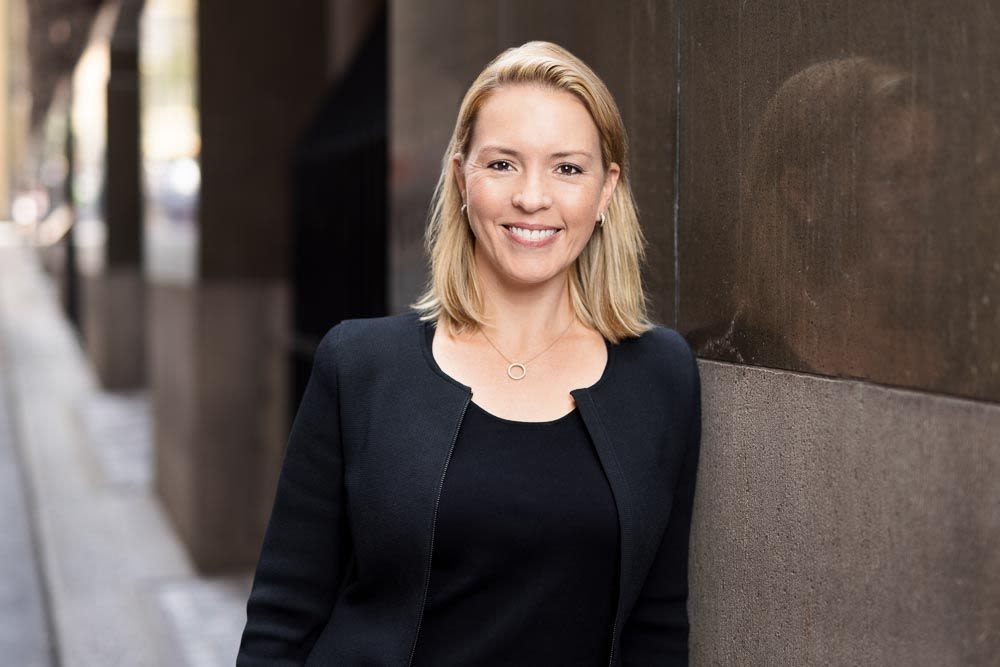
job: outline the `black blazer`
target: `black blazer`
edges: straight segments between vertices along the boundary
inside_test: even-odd
[[[452,448],[473,392],[440,370],[432,354],[415,311],[401,315],[344,321],[327,332],[317,351],[311,376],[292,427],[271,516],[247,606],[247,620],[237,658],[237,667],[282,667],[294,665],[409,666],[416,645],[428,587],[436,510]],[[683,338],[673,329],[658,328],[608,347],[608,363],[597,384],[571,391],[611,486],[619,515],[620,551],[619,592],[608,665],[686,665],[688,653],[688,544],[700,443],[700,384],[696,360]]]

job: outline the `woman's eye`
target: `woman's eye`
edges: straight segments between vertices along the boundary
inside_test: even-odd
[[[500,171],[506,171],[510,168],[512,168],[509,162],[504,160],[489,163],[488,167]]]
[[[577,174],[582,173],[582,170],[574,165],[570,164],[563,164],[558,167],[558,170],[561,175],[573,175]]]

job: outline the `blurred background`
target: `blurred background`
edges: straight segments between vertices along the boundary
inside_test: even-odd
[[[462,94],[482,67],[501,50],[535,38],[557,41],[584,59],[608,83],[621,108],[630,137],[630,172],[648,245],[647,285],[655,319],[684,333],[700,358],[705,412],[691,558],[692,662],[730,665],[999,665],[1000,646],[1000,10],[992,0],[821,0],[811,2],[338,0],[286,4],[261,0],[0,0],[0,518],[0,657],[10,666],[232,665],[245,617],[244,607],[290,425],[319,339],[339,320],[404,312],[427,276],[422,235],[430,198]]]

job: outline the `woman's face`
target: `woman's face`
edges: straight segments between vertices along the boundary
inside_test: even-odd
[[[456,154],[452,161],[474,236],[477,269],[496,281],[514,287],[532,286],[555,280],[562,280],[588,242],[600,213],[606,210],[619,175],[619,165],[613,164],[605,171],[602,165],[598,129],[583,104],[571,93],[530,85],[513,85],[494,91],[479,110],[467,155]]]

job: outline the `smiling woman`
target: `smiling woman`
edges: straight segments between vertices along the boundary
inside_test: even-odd
[[[620,166],[612,162],[605,168],[600,158],[600,136],[585,106],[571,93],[528,83],[502,88],[489,97],[480,109],[466,158],[461,152],[452,156],[456,181],[466,205],[472,233],[476,237],[475,256],[480,278],[493,283],[537,283],[553,280],[565,285],[566,276],[593,233],[596,221],[609,204],[620,174]],[[547,252],[532,252],[545,247]]]
[[[492,317],[487,291],[501,281],[511,285],[545,282],[549,291],[565,283],[573,313],[581,323],[612,342],[641,334],[654,326],[648,319],[640,272],[646,247],[628,180],[627,139],[620,113],[607,87],[587,65],[558,45],[546,42],[531,42],[501,54],[482,71],[463,99],[435,194],[425,245],[431,258],[431,282],[413,307],[427,320],[440,318],[450,332],[460,333],[490,325]],[[547,253],[516,253],[516,248],[547,248]],[[536,230],[557,230],[547,238]]]
[[[678,332],[648,321],[640,272],[644,243],[629,187],[625,134],[619,112],[605,85],[586,65],[556,44],[532,42],[504,52],[485,68],[466,94],[444,159],[426,236],[432,271],[426,292],[407,314],[342,322],[324,337],[293,431],[248,610],[238,665],[574,666],[688,664],[687,582],[689,533],[700,444],[700,387],[697,363]]]

